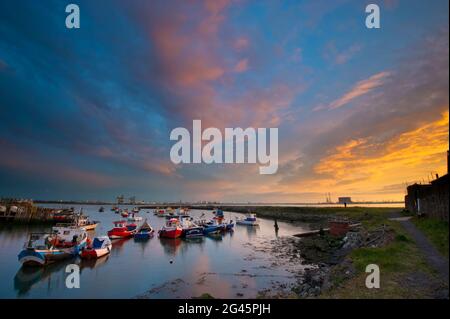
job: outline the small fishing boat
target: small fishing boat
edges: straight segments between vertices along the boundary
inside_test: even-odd
[[[211,221],[207,222],[206,222],[201,225],[203,227],[203,231],[204,235],[208,235],[216,233],[220,233],[223,229],[223,226],[219,224],[214,220]]]
[[[222,222],[222,225],[224,225],[224,229],[222,230],[227,231],[232,231],[234,228],[234,223],[231,219],[230,222],[226,223],[227,222]]]
[[[112,206],[111,211],[118,211],[119,209],[119,207],[117,206]]]
[[[156,209],[155,214],[156,216],[161,217],[165,217],[170,215],[166,212],[166,210],[165,209]]]
[[[85,216],[81,214],[76,217],[76,221],[75,222],[78,227],[82,227],[89,231],[89,230],[93,230],[97,227],[100,222],[98,221],[91,221],[88,216]]]
[[[53,245],[58,248],[77,247],[81,249],[85,247],[88,239],[88,235],[85,228],[72,224],[56,224],[52,229],[52,235]]]
[[[57,248],[54,244],[56,239],[54,234],[40,233],[30,233],[28,239],[24,246],[23,250],[19,253],[18,258],[19,262],[24,266],[45,266],[61,260],[67,259],[76,256],[81,251],[81,247],[75,246],[67,248]]]
[[[187,208],[183,208],[181,207],[176,210],[176,215],[180,217],[189,217],[188,209]]]
[[[103,206],[99,208],[99,212],[104,212],[104,207]]]
[[[213,219],[220,220],[224,219],[224,213],[221,209],[217,209],[213,211],[214,216]]]
[[[241,225],[254,226],[258,226],[259,224],[259,223],[256,218],[256,215],[251,213],[247,214],[246,213],[246,217],[242,219],[239,219],[239,217],[236,221],[236,224]]]
[[[121,220],[123,221],[117,221],[113,222],[114,226],[114,228],[108,231],[107,234],[110,239],[128,238],[133,236],[136,233],[137,229],[136,230],[137,226],[136,224],[129,224],[125,221]]]
[[[159,232],[159,237],[166,238],[177,238],[181,236],[182,232],[182,228],[178,219],[174,218],[170,218],[166,223]]]
[[[109,254],[112,248],[112,244],[110,239],[106,236],[103,236],[99,237],[95,237],[91,244],[86,247],[80,254],[81,258],[88,259],[92,259],[99,258],[108,254]]]
[[[138,207],[134,207],[132,210],[133,213],[139,213],[139,208]]]
[[[147,220],[145,220],[143,224],[142,224],[134,235],[134,239],[137,240],[146,240],[152,238],[154,235],[154,230],[147,222]]]
[[[141,221],[143,218],[139,216],[136,216],[135,213],[130,213],[127,219],[127,220],[131,222]]]
[[[203,236],[203,227],[200,226],[193,222],[191,218],[181,218],[182,233],[181,237],[188,238],[200,237]]]
[[[129,216],[129,214],[127,210],[125,210],[121,212],[121,216],[125,218]]]
[[[72,210],[68,209],[61,209],[63,210],[59,210],[54,213],[53,214],[53,221],[57,223],[69,223],[74,221],[76,217]]]

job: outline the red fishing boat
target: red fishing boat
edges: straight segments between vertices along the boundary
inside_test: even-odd
[[[178,219],[174,218],[170,218],[166,223],[159,232],[159,237],[168,238],[177,238],[181,236],[182,232],[182,228]]]
[[[86,259],[92,259],[99,258],[106,255],[110,253],[112,246],[112,244],[110,240],[107,236],[100,236],[102,237],[98,237],[94,238],[93,242],[81,252],[81,258]]]
[[[126,221],[117,221],[112,223],[114,223],[114,228],[107,232],[108,236],[108,237],[112,239],[124,238],[128,238],[133,236],[137,231],[137,225],[133,223],[128,225]]]

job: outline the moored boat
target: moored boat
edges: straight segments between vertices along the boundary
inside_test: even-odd
[[[137,226],[136,224],[127,224],[127,222],[122,220],[123,221],[117,221],[113,222],[114,226],[114,228],[108,231],[107,234],[110,239],[128,238],[133,236],[136,233],[137,229],[136,230]]]
[[[251,213],[247,214],[246,213],[246,217],[242,219],[239,219],[239,217],[236,221],[236,224],[241,225],[254,226],[258,226],[259,224],[259,223],[256,218],[256,215]]]
[[[88,216],[86,216],[81,214],[77,216],[75,222],[78,227],[82,227],[89,231],[89,230],[93,230],[97,227],[100,222],[98,221],[91,221]]]
[[[106,255],[110,253],[112,246],[111,240],[106,236],[102,236],[100,237],[96,237],[89,246],[84,249],[80,254],[81,258],[88,259],[92,259],[99,258]]]
[[[65,248],[58,248],[54,246],[55,240],[54,234],[40,233],[30,233],[27,241],[24,246],[23,250],[19,253],[18,258],[20,263],[25,266],[45,266],[49,264],[76,256],[80,252],[80,247],[76,246]]]
[[[166,238],[177,238],[181,236],[182,232],[182,228],[178,219],[174,218],[170,218],[166,223],[159,232],[159,237]]]
[[[137,240],[145,240],[149,239],[154,236],[154,230],[147,222],[147,220],[145,220],[143,224],[142,224],[134,235],[134,239]]]
[[[136,216],[135,213],[130,213],[127,219],[127,220],[131,222],[141,221],[143,218],[139,216]]]
[[[203,233],[204,235],[208,235],[216,233],[220,233],[223,229],[223,226],[219,224],[214,220],[208,222],[204,222],[200,224],[203,228]]]
[[[200,226],[193,222],[191,218],[183,218],[179,217],[181,218],[181,222],[182,232],[181,237],[187,238],[200,237],[204,235],[203,232],[203,227]]]
[[[76,247],[80,250],[84,248],[87,244],[88,239],[88,235],[84,227],[80,227],[76,225],[70,224],[58,224],[51,228],[53,233],[52,235],[53,245],[58,248]]]
[[[99,212],[104,212],[104,207],[103,206],[99,208]]]

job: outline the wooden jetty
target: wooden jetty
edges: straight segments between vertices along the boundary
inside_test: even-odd
[[[15,223],[50,223],[54,222],[54,215],[57,210],[51,208],[47,208],[35,206],[32,201],[20,201],[16,202],[10,201],[0,201],[0,223],[12,222]]]

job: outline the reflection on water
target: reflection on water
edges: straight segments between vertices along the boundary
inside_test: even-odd
[[[113,240],[112,253],[99,259],[82,260],[78,257],[50,265],[44,268],[21,267],[17,257],[29,232],[49,231],[51,226],[24,226],[0,225],[0,282],[4,283],[13,282],[13,285],[0,285],[0,298],[131,298],[147,292],[149,298],[187,298],[207,293],[219,298],[234,298],[238,292],[244,294],[244,298],[254,298],[259,290],[270,287],[274,276],[281,282],[290,278],[283,265],[277,266],[270,253],[271,242],[278,237],[287,236],[308,229],[280,222],[278,232],[274,227],[273,221],[260,219],[260,226],[256,227],[235,225],[234,231],[226,233],[197,238],[183,239],[170,239],[154,237],[146,241],[136,242],[132,239]],[[103,235],[112,228],[117,216],[106,207],[103,213],[98,213],[98,206],[83,207],[85,212],[93,219],[101,222],[95,231],[90,232],[90,237]],[[81,266],[80,289],[67,289],[65,285],[65,268],[70,262]],[[145,216],[156,231],[163,226],[165,219],[141,211],[141,216]],[[203,215],[205,219],[213,218],[213,213],[206,211],[194,210],[191,215],[196,219]],[[234,220],[239,214],[225,212],[225,218]]]
[[[176,254],[182,243],[182,239],[180,238],[173,239],[165,238],[160,238],[159,240],[163,248],[165,253],[170,256],[174,256]]]
[[[80,259],[79,264],[81,273],[85,268],[93,269],[97,267],[99,267],[103,265],[107,262],[110,257],[110,255],[105,255],[107,256],[102,256],[101,258],[93,259]]]

